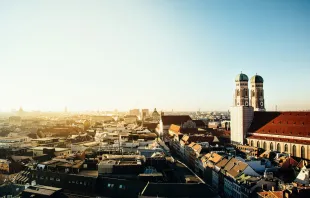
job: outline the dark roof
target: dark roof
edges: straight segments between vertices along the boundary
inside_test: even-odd
[[[162,116],[162,119],[163,125],[169,125],[173,124],[180,125],[183,123],[187,122],[188,120],[192,120],[190,116],[188,115],[165,115],[167,116]]]
[[[143,126],[147,128],[148,130],[153,131],[157,128],[158,123],[149,123],[145,122],[144,121]]]
[[[206,124],[201,120],[193,120],[194,124],[195,123],[197,127],[202,126],[206,126]]]
[[[310,112],[254,112],[254,117],[251,125],[248,131],[252,133],[269,134],[279,135],[292,136],[306,137],[310,137]]]
[[[263,83],[264,81],[262,77],[258,75],[254,75],[251,79],[251,83]]]
[[[248,76],[245,74],[241,73],[237,75],[235,79],[235,82],[242,82],[240,81],[248,82]]]
[[[193,142],[197,143],[204,142],[212,143],[214,139],[214,136],[196,136],[190,135],[192,136],[189,136],[188,142]]]
[[[142,196],[161,197],[176,197],[180,198],[185,197],[189,198],[193,197],[197,198],[202,197],[217,197],[217,196],[207,185],[203,184],[195,184],[175,183],[148,183],[145,187],[141,194]]]

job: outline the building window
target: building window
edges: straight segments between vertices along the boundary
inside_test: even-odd
[[[260,148],[260,143],[261,142],[257,141],[257,147]]]
[[[113,188],[114,186],[114,184],[107,183],[109,184],[107,185],[109,188]]]
[[[270,151],[273,151],[273,143],[271,141],[270,146]]]
[[[285,150],[283,151],[288,152],[288,146],[289,145],[285,144]]]
[[[250,146],[254,146],[253,140],[252,139],[250,144],[252,145]]]
[[[266,150],[266,142],[264,142],[263,145],[263,149]]]
[[[277,145],[277,151],[280,152],[281,152],[281,147],[279,142]]]
[[[293,152],[293,156],[296,156],[296,147],[297,146],[293,145],[293,150],[292,148]]]
[[[305,158],[305,147],[303,145],[301,148],[301,158]]]
[[[125,186],[123,185],[119,185],[119,189],[125,189]]]

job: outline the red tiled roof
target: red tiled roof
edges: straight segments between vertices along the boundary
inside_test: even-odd
[[[180,125],[183,123],[187,122],[188,120],[192,120],[190,116],[188,115],[168,115],[160,117],[162,118],[163,125],[169,125],[173,124]]]
[[[310,112],[254,112],[254,116],[253,121],[248,131],[251,133],[270,134],[278,135],[293,136],[306,137],[310,137]]]
[[[294,159],[291,157],[289,157],[289,159],[288,157],[284,163],[283,162],[281,168],[283,169],[287,169],[292,167],[296,167],[298,164],[298,162]]]
[[[249,139],[264,140],[273,141],[292,143],[301,144],[310,145],[310,140],[295,139],[281,138],[272,137],[262,136],[258,136],[252,135],[254,136],[250,136],[246,138]]]

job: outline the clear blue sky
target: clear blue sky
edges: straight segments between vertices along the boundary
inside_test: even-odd
[[[157,108],[161,110],[227,110],[232,105],[235,76],[241,71],[250,77],[257,73],[265,79],[265,102],[268,110],[273,110],[276,103],[279,110],[295,110],[310,109],[310,1],[264,0],[259,1],[185,0],[147,0],[133,1],[127,0],[93,1],[61,0],[39,1],[11,1],[0,1],[0,81],[1,94],[0,111],[22,107],[26,110],[63,110],[66,105],[69,110],[95,110],[99,109],[110,110],[127,110],[131,108]]]

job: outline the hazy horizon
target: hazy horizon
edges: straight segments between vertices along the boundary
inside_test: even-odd
[[[181,1],[171,0],[145,1],[141,0],[85,1],[0,1],[0,78],[1,98],[0,111],[5,112],[22,107],[26,111],[38,110],[43,111],[63,111],[66,105],[69,111],[115,109],[122,111],[137,108],[182,111],[226,111],[232,106],[236,75],[242,71],[250,78],[257,73],[265,79],[264,85],[266,110],[274,111],[277,104],[278,110],[310,110],[309,76],[310,72],[310,1],[303,0],[297,1],[280,0],[266,1]]]

